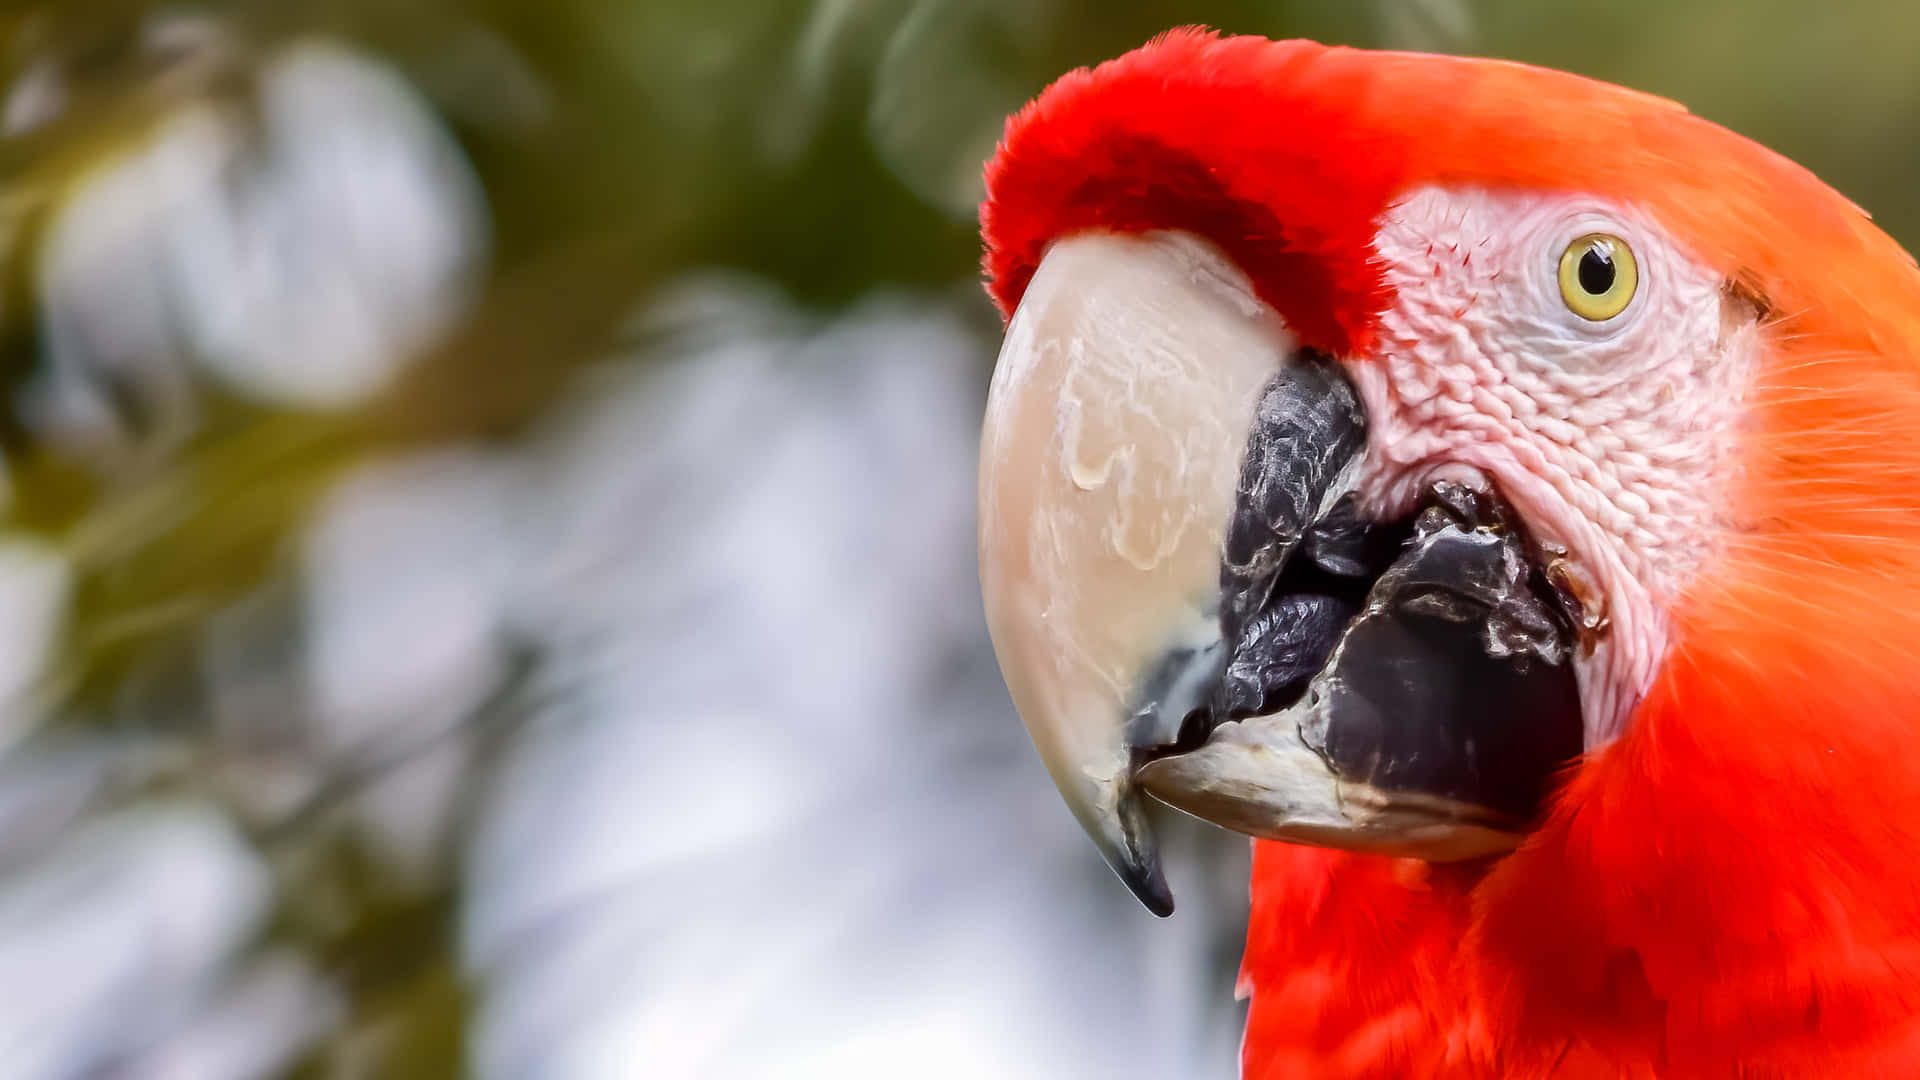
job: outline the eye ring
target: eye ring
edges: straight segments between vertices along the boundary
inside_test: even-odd
[[[1589,233],[1575,240],[1566,247],[1559,259],[1558,278],[1562,299],[1568,309],[1580,318],[1593,322],[1604,322],[1617,316],[1627,308],[1636,293],[1638,282],[1638,266],[1630,246],[1618,236],[1602,233]]]

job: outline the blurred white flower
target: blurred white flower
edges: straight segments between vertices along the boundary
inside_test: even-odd
[[[287,406],[336,407],[356,402],[382,385],[404,361],[435,338],[460,313],[484,242],[485,220],[480,190],[455,144],[404,80],[385,67],[335,45],[309,43],[293,47],[266,67],[260,93],[262,140],[249,169],[242,169],[226,203],[208,199],[177,223],[174,238],[183,314],[198,357],[241,390]]]
[[[196,204],[221,199],[220,177],[239,145],[235,125],[210,106],[193,106],[166,120],[150,142],[91,176],[56,211],[40,255],[39,275],[44,367],[26,388],[22,407],[30,424],[55,441],[105,459],[128,451],[142,435],[164,445],[180,441],[196,422],[189,368],[176,337],[179,280],[175,251],[188,220],[206,215]]]
[[[12,137],[28,133],[55,119],[66,106],[67,90],[58,67],[51,59],[41,58],[26,65],[0,102],[0,136]]]
[[[487,248],[483,197],[457,146],[410,87],[389,68],[340,46],[313,40],[291,46],[264,65],[251,111],[207,100],[185,106],[161,123],[140,148],[113,158],[82,181],[51,221],[39,268],[47,367],[27,399],[29,417],[42,432],[104,454],[123,447],[135,426],[166,442],[194,424],[190,372],[196,363],[243,394],[286,407],[337,408],[362,400],[435,339],[462,311]]]
[[[156,804],[89,822],[51,854],[0,882],[0,1036],[0,1059],[9,1080],[47,1080],[92,1074],[129,1061],[175,1034],[226,981],[228,969],[266,916],[270,885],[268,873],[226,821],[206,807],[191,804]],[[254,1037],[269,1040],[277,1033],[257,1028]]]
[[[114,1080],[247,1080],[284,1074],[300,1053],[342,1021],[345,1007],[337,992],[323,984],[295,954],[282,949],[239,971],[202,1011],[187,1024],[113,1072]]]
[[[360,764],[385,771],[355,797],[372,839],[396,865],[424,873],[440,844],[466,755],[463,741],[451,737],[481,706],[504,672],[503,603],[513,549],[509,477],[503,465],[473,451],[448,450],[374,464],[351,477],[330,497],[302,546],[302,604],[306,693],[318,740],[344,772]]]
[[[66,558],[53,547],[20,534],[0,537],[0,754],[39,722],[46,705],[38,691],[47,667],[62,645],[69,602],[70,568]]]
[[[112,740],[75,732],[46,733],[27,745],[9,748],[0,754],[0,873],[16,866],[64,839],[64,833],[110,789],[126,748]]]

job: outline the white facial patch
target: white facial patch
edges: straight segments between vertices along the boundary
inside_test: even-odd
[[[1490,479],[1543,546],[1565,549],[1569,570],[1609,623],[1591,654],[1578,661],[1589,749],[1615,736],[1657,672],[1670,640],[1669,610],[1723,537],[1722,498],[1734,460],[1734,439],[1761,342],[1755,314],[1643,214],[1590,196],[1427,187],[1408,196],[1385,214],[1375,242],[1396,300],[1382,318],[1376,357],[1351,366],[1370,419],[1369,452],[1362,486],[1376,515],[1405,516],[1428,481],[1451,475]],[[1625,309],[1611,319],[1590,322],[1570,310],[1562,297],[1558,265],[1567,246],[1592,233],[1624,240],[1638,263],[1638,287]]]

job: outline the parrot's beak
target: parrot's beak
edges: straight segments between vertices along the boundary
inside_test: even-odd
[[[1527,830],[1556,771],[1580,752],[1582,728],[1570,623],[1527,549],[1524,531],[1495,493],[1436,484],[1412,521],[1365,521],[1357,485],[1366,451],[1365,412],[1337,362],[1304,348],[1227,259],[1199,240],[1174,232],[1137,238],[1095,233],[1059,240],[1041,263],[1010,323],[989,396],[981,449],[980,550],[985,613],[1013,700],[1069,806],[1134,893],[1158,915],[1173,910],[1140,792],[1247,835],[1439,860],[1475,857],[1510,849]]]

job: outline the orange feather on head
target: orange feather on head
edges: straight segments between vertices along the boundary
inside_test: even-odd
[[[1920,1056],[1920,830],[1920,269],[1854,206],[1798,165],[1661,99],[1558,72],[1504,62],[1330,48],[1179,30],[1102,67],[1069,74],[1013,119],[990,170],[982,222],[991,295],[1010,314],[1051,240],[1082,229],[1197,231],[1227,252],[1309,345],[1365,359],[1378,315],[1392,299],[1370,244],[1382,212],[1419,185],[1588,191],[1641,209],[1765,314],[1764,349],[1725,514],[1723,552],[1673,609],[1673,650],[1621,737],[1580,764],[1542,828],[1516,853],[1486,866],[1436,867],[1261,842],[1243,979],[1253,992],[1246,1075],[1712,1075],[1717,1062],[1766,1061],[1755,1077],[1892,1075]]]

